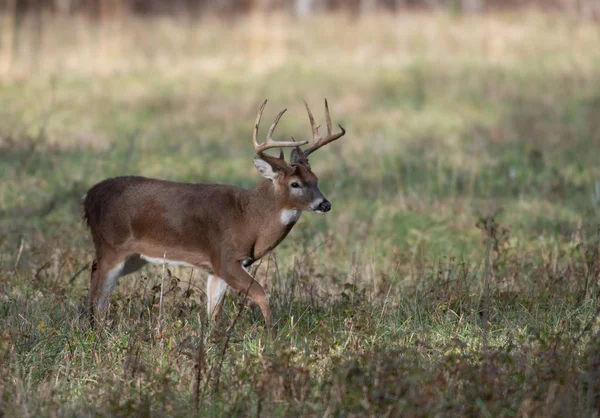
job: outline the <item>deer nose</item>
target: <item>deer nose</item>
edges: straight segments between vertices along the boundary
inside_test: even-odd
[[[328,212],[331,208],[332,205],[331,204],[328,200],[325,200],[319,204],[318,209],[320,211],[324,212]]]

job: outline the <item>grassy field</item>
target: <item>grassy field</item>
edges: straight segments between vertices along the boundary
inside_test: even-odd
[[[0,416],[404,416],[598,416],[600,406],[600,325],[598,321],[600,264],[600,30],[596,25],[559,16],[528,13],[471,17],[438,14],[376,15],[359,21],[336,15],[299,21],[276,15],[222,23],[132,19],[99,29],[83,21],[47,21],[42,43],[24,26],[17,54],[4,58],[0,100]],[[327,216],[305,214],[285,241],[257,267],[257,279],[267,287],[280,336],[271,342],[258,308],[234,293],[227,296],[221,335],[210,333],[205,324],[205,272],[173,267],[166,271],[162,319],[158,314],[162,269],[153,266],[122,280],[113,297],[109,322],[104,329],[90,331],[84,313],[93,246],[81,219],[79,199],[91,185],[109,176],[136,174],[180,181],[229,183],[249,187],[261,180],[252,163],[251,128],[260,102],[267,97],[266,121],[288,106],[277,137],[308,138],[310,131],[302,100],[306,99],[321,122],[323,97],[328,97],[333,119],[346,127],[349,133],[310,160],[324,193],[334,205]]]

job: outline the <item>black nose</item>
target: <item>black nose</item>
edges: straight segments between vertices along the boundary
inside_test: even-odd
[[[331,209],[331,205],[332,206],[330,202],[326,200],[325,200],[319,204],[318,209],[319,210],[323,212],[327,212]]]

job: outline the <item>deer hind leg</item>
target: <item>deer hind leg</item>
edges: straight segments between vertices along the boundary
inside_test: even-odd
[[[116,286],[118,278],[139,270],[147,262],[139,257],[139,254],[135,254],[123,259],[114,256],[104,257],[94,260],[92,267],[88,306],[92,321],[95,319],[101,320],[105,315],[110,299],[111,294]]]
[[[224,304],[224,297],[228,288],[227,282],[221,278],[210,273],[207,280],[207,312],[210,320],[217,324]]]
[[[93,328],[95,320],[94,307],[94,303],[96,296],[97,289],[98,283],[98,262],[96,258],[92,262],[91,272],[90,283],[88,295],[88,303],[87,312],[89,316],[90,323]]]
[[[104,317],[110,296],[116,285],[118,279],[122,274],[125,263],[125,260],[119,260],[103,258],[99,258],[96,262],[97,268],[92,270],[92,273],[89,292],[89,306],[92,317],[97,320],[100,320]]]

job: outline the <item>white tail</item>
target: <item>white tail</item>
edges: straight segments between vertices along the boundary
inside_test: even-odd
[[[306,156],[324,145],[344,135],[345,131],[340,125],[341,132],[332,135],[328,106],[325,100],[328,137],[319,137],[310,108],[306,105],[313,134],[313,144],[304,152],[298,147],[308,142],[274,142],[272,135],[284,110],[277,117],[268,132],[266,141],[260,145],[257,140],[258,129],[266,99],[258,113],[253,132],[254,147],[258,156],[253,161],[265,180],[248,190],[229,185],[180,183],[132,176],[107,179],[93,186],[83,199],[84,217],[91,231],[96,253],[92,268],[89,292],[89,311],[92,322],[103,317],[111,294],[119,277],[135,272],[148,262],[162,264],[164,259],[171,264],[210,269],[207,286],[207,305],[209,316],[217,321],[221,310],[225,293],[228,287],[247,294],[251,300],[259,305],[268,327],[272,327],[272,320],[264,288],[245,269],[278,245],[287,235],[299,218],[302,211],[329,212],[331,205],[318,188],[316,176],[311,170]],[[289,165],[284,159],[282,150],[279,159],[263,152],[274,147],[294,147]]]

